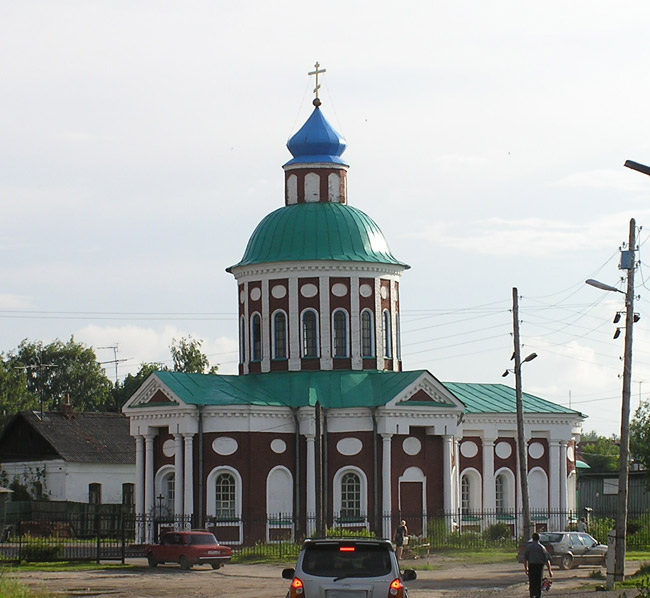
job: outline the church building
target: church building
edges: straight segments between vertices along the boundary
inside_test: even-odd
[[[328,122],[321,109],[317,81],[313,112],[287,145],[292,157],[284,166],[284,204],[263,218],[251,235],[241,260],[225,269],[235,277],[238,310],[239,374],[235,375],[154,372],[124,406],[136,447],[135,511],[145,517],[168,516],[192,526],[215,526],[218,540],[235,545],[306,537],[314,532],[320,512],[326,527],[366,529],[388,539],[400,518],[408,519],[410,534],[425,534],[430,517],[444,516],[449,525],[482,527],[484,515],[498,513],[510,522],[514,534],[520,533],[515,390],[501,384],[443,383],[427,370],[403,370],[400,343],[400,276],[410,267],[392,254],[382,232],[372,218],[347,202],[348,165],[342,157],[347,144]],[[585,415],[534,396],[523,394],[531,506],[541,522],[576,510],[576,445]]]

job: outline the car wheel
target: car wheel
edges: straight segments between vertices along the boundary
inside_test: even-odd
[[[220,563],[212,563],[211,565],[214,570],[218,569],[223,565]]]
[[[574,565],[573,566],[574,561],[573,556],[569,554],[566,554],[562,556],[560,563],[560,568],[564,570],[571,569]]]
[[[179,559],[179,563],[182,570],[189,570],[190,568],[190,564],[187,559],[183,554]]]
[[[158,562],[151,552],[147,555],[147,559],[149,567],[153,568],[157,567],[158,563]]]

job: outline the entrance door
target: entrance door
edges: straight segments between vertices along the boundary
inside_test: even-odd
[[[402,481],[400,484],[400,499],[399,503],[400,507],[401,517],[406,520],[409,534],[419,535],[423,535],[423,486],[422,482],[408,482]]]

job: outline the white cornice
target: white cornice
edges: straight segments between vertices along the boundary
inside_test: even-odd
[[[313,261],[298,261],[276,262],[232,267],[231,272],[238,281],[245,278],[257,278],[272,275],[276,277],[280,276],[289,277],[308,274],[313,276],[315,272],[322,274],[357,276],[363,277],[376,275],[400,277],[406,267],[400,265],[371,262],[348,261],[344,262],[312,260]]]

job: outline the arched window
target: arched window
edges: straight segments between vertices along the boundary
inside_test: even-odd
[[[333,357],[348,357],[348,322],[347,313],[343,310],[338,309],[333,314]]]
[[[259,314],[255,313],[251,319],[251,361],[261,361],[262,354],[261,341],[261,319]]]
[[[496,514],[504,514],[506,507],[506,493],[507,483],[502,473],[495,477],[495,498]]]
[[[473,469],[463,471],[461,478],[461,509],[463,514],[471,514],[481,509],[481,478],[478,472]]]
[[[240,363],[244,363],[246,358],[245,346],[246,330],[246,324],[245,319],[243,316],[240,320],[240,344],[239,348],[240,356]]]
[[[392,338],[391,317],[389,311],[385,310],[383,313],[383,325],[384,347],[384,357],[390,359],[392,356]]]
[[[281,360],[282,359],[287,359],[287,322],[286,313],[279,311],[273,315],[273,359]]]
[[[307,310],[303,313],[302,320],[302,357],[318,357],[318,337],[317,314],[312,310]]]
[[[217,475],[215,482],[215,518],[224,520],[233,519],[236,517],[236,484],[234,476],[229,473],[221,473]]]
[[[373,318],[371,310],[363,310],[361,314],[361,351],[362,357],[374,357],[374,341]]]
[[[361,507],[361,481],[358,475],[353,472],[346,472],[341,479],[341,505],[340,514],[341,518],[358,517],[362,516]]]

